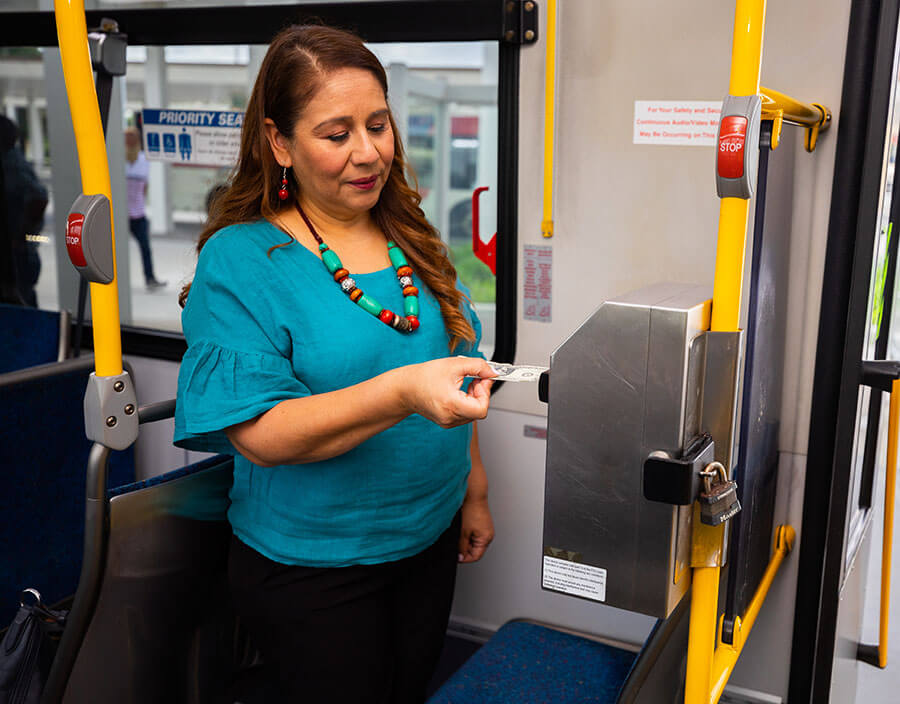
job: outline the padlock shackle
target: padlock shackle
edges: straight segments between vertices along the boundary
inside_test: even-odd
[[[700,473],[704,483],[704,489],[706,493],[710,493],[712,490],[712,485],[711,481],[713,477],[718,476],[722,484],[728,482],[727,470],[721,462],[715,461],[708,464]]]

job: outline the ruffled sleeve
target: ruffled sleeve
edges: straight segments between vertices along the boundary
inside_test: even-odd
[[[271,272],[266,272],[267,260],[243,251],[238,237],[223,238],[225,231],[210,239],[203,249],[182,319],[188,347],[179,371],[174,444],[187,449],[235,454],[235,450],[223,431],[228,427],[255,418],[285,400],[310,395],[310,390],[294,373],[290,358],[291,339],[268,299],[273,295]]]

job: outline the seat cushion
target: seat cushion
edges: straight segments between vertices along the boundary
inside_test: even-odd
[[[559,704],[570,702],[615,702],[619,691],[636,657],[635,653],[527,622],[511,622],[506,624],[443,685],[430,700],[428,704],[520,704],[553,702]]]

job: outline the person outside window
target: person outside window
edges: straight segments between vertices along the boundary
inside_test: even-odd
[[[4,115],[0,115],[0,162],[2,166],[2,193],[5,209],[5,218],[1,249],[5,260],[0,267],[2,271],[2,300],[6,302],[37,307],[36,285],[40,277],[41,263],[37,243],[31,239],[43,229],[44,213],[48,203],[48,192],[31,165],[26,159],[19,145],[20,136],[17,125]]]
[[[154,274],[145,201],[149,177],[149,163],[141,147],[141,138],[139,130],[133,126],[125,129],[127,191],[129,223],[130,231],[139,244],[146,287],[151,291],[165,286],[167,282],[157,280]]]

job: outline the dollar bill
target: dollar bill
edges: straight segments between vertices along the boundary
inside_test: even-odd
[[[499,381],[524,382],[537,382],[542,372],[547,371],[547,367],[532,365],[518,365],[488,361],[488,365],[499,375],[493,379]]]

